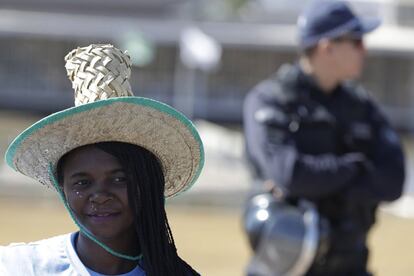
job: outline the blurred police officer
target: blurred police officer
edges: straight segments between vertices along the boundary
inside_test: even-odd
[[[377,106],[364,89],[351,82],[361,75],[366,51],[362,37],[379,26],[379,20],[359,17],[354,14],[346,3],[334,1],[318,2],[308,7],[298,19],[300,58],[296,64],[282,66],[274,75],[258,84],[246,97],[244,109],[244,122],[247,152],[255,171],[257,179],[273,183],[289,199],[305,199],[315,204],[320,215],[329,221],[331,231],[329,248],[323,257],[314,260],[306,275],[350,275],[355,276],[370,275],[367,271],[368,250],[366,244],[367,235],[375,220],[375,211],[380,202],[396,200],[401,194],[404,180],[404,159],[399,138]]]

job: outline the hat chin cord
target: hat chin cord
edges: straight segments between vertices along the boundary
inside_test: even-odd
[[[75,224],[79,227],[80,231],[91,240],[93,241],[100,246],[109,253],[117,257],[133,261],[136,261],[142,259],[143,255],[141,254],[137,256],[131,256],[120,253],[115,251],[103,243],[98,240],[90,231],[77,220],[72,209],[71,209],[69,205],[65,199],[63,192],[60,187],[53,173],[52,172],[52,165],[53,164],[49,163],[48,171],[49,177],[53,185],[58,192],[60,198]]]

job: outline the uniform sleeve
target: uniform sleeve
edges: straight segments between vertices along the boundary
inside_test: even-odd
[[[353,142],[354,151],[359,151],[366,155],[368,159],[364,164],[364,171],[357,177],[354,187],[348,191],[350,200],[379,202],[382,201],[391,201],[396,199],[401,196],[403,189],[403,185],[405,177],[404,156],[400,140],[396,132],[390,125],[383,114],[373,102],[368,101],[367,105],[368,111],[369,122],[373,127],[373,136],[367,145],[357,140]]]
[[[299,152],[289,129],[294,128],[281,106],[274,102],[270,102],[256,90],[246,96],[244,108],[244,127],[246,142],[247,154],[252,162],[259,172],[262,178],[271,179],[290,196],[297,196],[315,199],[323,197],[339,191],[350,184],[352,179],[358,174],[361,166],[365,159],[362,154],[354,153],[338,156],[333,154],[311,155]]]

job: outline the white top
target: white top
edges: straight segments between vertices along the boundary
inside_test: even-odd
[[[74,247],[74,242],[75,238],[78,233],[71,233],[29,243],[15,243],[8,246],[0,246],[0,276],[14,276],[18,275],[31,276],[107,276],[93,271],[84,266],[77,254]],[[138,266],[134,269],[126,274],[120,274],[116,276],[145,276],[145,272]]]

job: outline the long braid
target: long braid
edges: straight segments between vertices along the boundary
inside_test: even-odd
[[[141,250],[143,255],[143,265],[147,276],[167,276],[172,275],[177,276],[200,275],[178,256],[173,237],[168,221],[165,209],[164,187],[165,183],[164,176],[158,159],[150,152],[143,148],[131,144],[115,142],[105,142],[96,144],[97,147],[114,156],[119,160],[121,164],[129,173],[132,180],[128,182],[128,197],[130,206],[135,216],[135,225]]]

